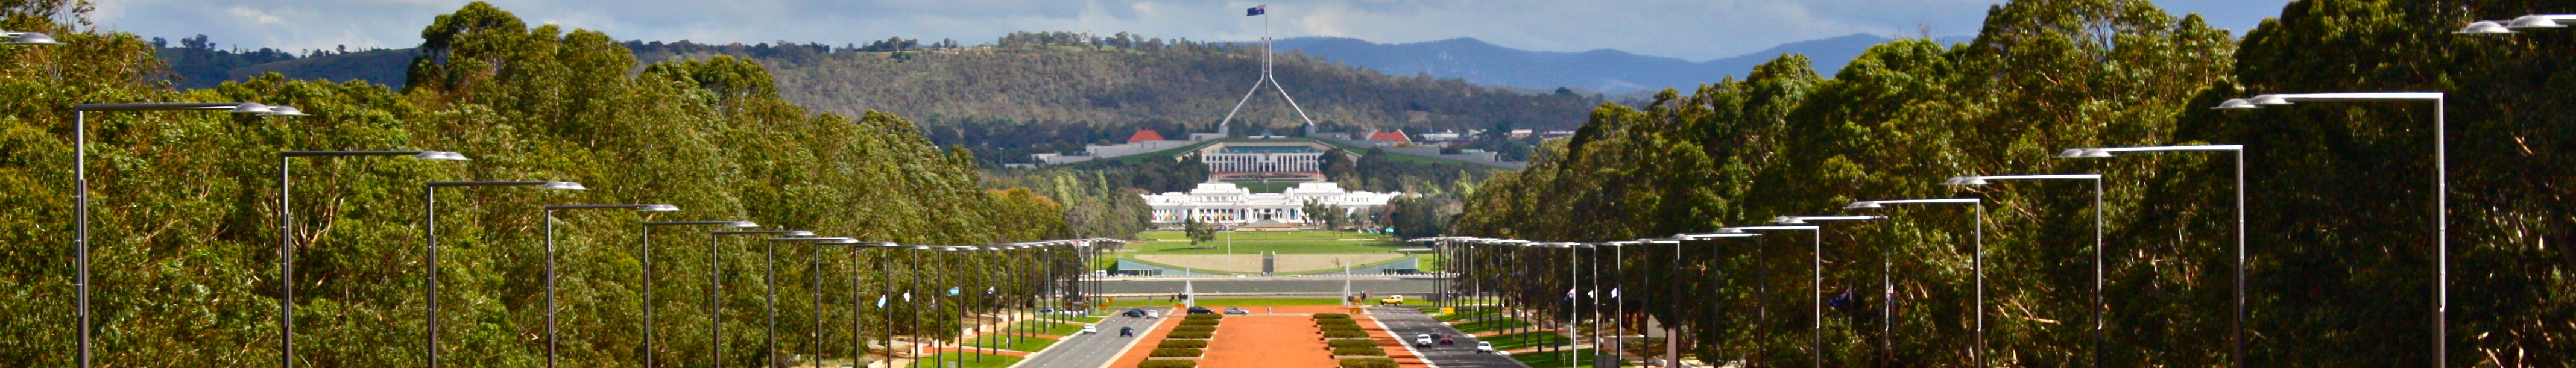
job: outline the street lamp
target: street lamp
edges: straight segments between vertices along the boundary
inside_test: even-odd
[[[719,231],[711,233],[709,258],[710,276],[708,299],[710,318],[710,367],[722,367],[723,339],[721,332],[721,270],[719,238],[726,235],[774,235],[794,237],[813,237],[814,232],[802,230],[747,230],[745,231]]]
[[[2235,160],[2236,238],[2235,287],[2234,294],[2235,304],[2233,333],[2231,339],[2233,346],[2233,367],[2244,367],[2244,321],[2246,317],[2246,274],[2245,270],[2246,254],[2245,158],[2243,145],[2184,145],[2176,146],[2090,148],[2069,149],[2058,154],[2058,158],[2109,158],[2119,153],[2138,152],[2202,152],[2219,151],[2233,153]]]
[[[2448,262],[2447,181],[2446,94],[2442,92],[2365,92],[2356,93],[2267,94],[2257,96],[2250,100],[2234,99],[2223,102],[2217,109],[2239,110],[2288,105],[2299,102],[2430,101],[2434,103],[2435,177],[2437,272],[2435,308],[2433,312],[2434,338],[2434,368],[2447,367],[2447,326]]]
[[[770,368],[779,366],[778,362],[776,336],[776,289],[774,260],[776,242],[853,242],[857,239],[842,237],[806,237],[785,237],[765,239],[764,280],[766,287],[765,309],[766,325],[764,352],[767,356]]]
[[[1694,234],[1677,234],[1672,237],[1686,241],[1699,240],[1712,240],[1728,238],[1747,238],[1760,236],[1760,234],[1750,233],[1696,233]],[[1723,293],[1723,284],[1715,281],[1720,277],[1712,277],[1712,295]],[[1719,303],[1710,303],[1710,320],[1715,322],[1715,317],[1719,308]],[[1757,356],[1748,348],[1743,356],[1739,356],[1739,361],[1748,361]],[[1758,320],[1750,330],[1758,332],[1762,329]],[[1758,301],[1754,303],[1758,309],[1763,309]],[[1757,313],[1757,317],[1768,314],[1766,313]],[[1711,360],[1711,364],[1721,364]],[[1717,253],[1714,249],[1711,253]]]
[[[2476,21],[2453,33],[2462,34],[2484,35],[2489,34],[2510,34],[2522,31],[2559,28],[2563,28],[2568,24],[2576,24],[2576,15],[2526,15],[2507,21]]]
[[[1976,320],[1974,341],[1975,347],[1971,354],[1978,367],[1987,367],[1984,351],[1986,345],[1983,338],[1985,330],[1985,276],[1983,270],[1984,255],[1982,242],[1985,217],[1982,200],[1978,198],[1950,198],[1946,199],[1923,199],[1862,201],[1850,203],[1844,209],[1873,209],[1882,208],[1887,205],[1934,204],[1967,204],[1975,206],[1974,247],[1974,258],[1973,265],[1976,276],[1975,289],[1975,308]]]
[[[1718,233],[1745,233],[1751,231],[1806,231],[1814,235],[1811,250],[1812,262],[1812,277],[1811,286],[1815,295],[1822,295],[1824,291],[1821,281],[1821,246],[1822,232],[1820,226],[1810,225],[1788,225],[1786,226],[1760,226],[1728,227],[1719,229]],[[1822,302],[1811,297],[1811,366],[1822,367],[1822,338],[1821,334]],[[1807,221],[1846,220],[1872,220],[1884,218],[1876,216],[1852,216],[1848,217],[1825,217],[1791,218],[1784,222],[1803,224]]]
[[[554,240],[554,212],[562,210],[603,209],[629,209],[648,212],[665,212],[680,211],[678,207],[666,204],[586,204],[582,205],[549,205],[543,207],[545,240],[544,256],[546,265],[544,275],[546,291],[547,368],[556,367],[558,338],[556,316],[557,311],[556,302],[556,246]]]
[[[91,341],[93,332],[89,301],[89,247],[88,236],[89,200],[89,184],[86,178],[86,133],[85,114],[91,111],[223,111],[261,116],[304,116],[299,113],[295,115],[280,115],[266,104],[236,103],[124,103],[78,104],[71,106],[75,114],[74,144],[75,150],[74,215],[76,280],[76,312],[79,322],[79,338],[76,358],[81,368],[92,367]],[[0,32],[0,37],[9,37],[12,43],[43,45],[60,44],[44,34],[32,32]]]
[[[1882,283],[1884,292],[1882,302],[1882,331],[1880,351],[1882,361],[1892,358],[1889,354],[1892,331],[1892,303],[1894,296],[1892,284],[1892,267],[1888,256],[1882,252]],[[1886,216],[1864,215],[1862,216],[1780,216],[1774,218],[1773,223],[1781,225],[1805,225],[1814,222],[1843,221],[1867,221],[1884,220]],[[1821,291],[1820,280],[1817,288]],[[1819,271],[1821,266],[1819,261],[1818,265]],[[1820,229],[1817,236],[1821,236]],[[1817,253],[1821,253],[1820,248]]]
[[[849,241],[827,241],[814,243],[817,247],[815,273],[815,295],[813,316],[814,332],[815,360],[818,365],[823,353],[822,331],[823,307],[819,265],[820,253],[820,246],[833,245],[846,247],[852,269],[852,280],[850,293],[852,320],[853,365],[860,365],[865,352],[863,345],[864,338],[860,336],[861,329],[859,316],[861,292],[859,273],[855,270],[859,263],[858,249],[881,243],[851,240]]]
[[[643,303],[645,326],[644,331],[646,368],[655,368],[657,351],[654,345],[656,341],[654,332],[655,322],[655,311],[652,265],[650,241],[650,230],[657,226],[725,225],[735,228],[756,228],[761,225],[750,221],[671,221],[669,222],[643,222],[640,231],[639,257],[642,261],[642,268],[644,296]]]
[[[2096,221],[2095,232],[2096,247],[2094,249],[2095,266],[2094,299],[2092,303],[2096,321],[2093,331],[2094,339],[2092,358],[2094,367],[2099,368],[2102,362],[2102,348],[2106,324],[2105,311],[2108,305],[2104,300],[2104,249],[2106,245],[2103,234],[2104,224],[2104,213],[2107,209],[2103,204],[2104,180],[2100,174],[2052,174],[2046,175],[1963,176],[1953,177],[1943,183],[1949,185],[1976,186],[1988,185],[1990,181],[2025,180],[2086,180],[2094,183],[2093,201],[2093,212]]]
[[[430,314],[428,314],[428,347],[430,347],[430,368],[438,368],[438,188],[484,188],[484,185],[533,185],[533,188],[549,188],[549,190],[590,190],[590,188],[582,188],[582,183],[538,183],[538,180],[518,180],[518,183],[497,183],[497,180],[477,180],[477,183],[433,183],[422,185],[420,207],[421,225],[430,240],[427,253],[429,262],[425,267],[425,278],[428,278],[428,299],[430,299]]]
[[[64,43],[58,41],[50,35],[44,33],[36,32],[0,31],[0,38],[5,38],[7,41],[0,41],[0,44],[35,45],[63,45]]]
[[[280,154],[279,177],[279,271],[280,279],[281,367],[292,368],[294,356],[294,326],[293,311],[294,289],[293,272],[294,256],[292,235],[294,220],[293,212],[290,208],[291,198],[290,162],[292,158],[303,157],[384,156],[409,156],[416,159],[458,161],[470,160],[460,153],[440,151],[285,151]]]

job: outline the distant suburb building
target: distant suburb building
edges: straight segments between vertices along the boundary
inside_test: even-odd
[[[1307,182],[1286,190],[1282,193],[1255,193],[1231,183],[1202,183],[1188,193],[1172,192],[1142,195],[1153,211],[1153,222],[1157,224],[1183,224],[1193,217],[1202,222],[1231,225],[1303,225],[1308,223],[1304,203],[1314,201],[1348,213],[1385,206],[1398,193],[1377,193],[1362,191],[1347,191],[1331,182]]]

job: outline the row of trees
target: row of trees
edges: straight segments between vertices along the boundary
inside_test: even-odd
[[[213,113],[89,113],[95,215],[91,221],[99,363],[207,368],[272,364],[277,354],[277,213],[295,212],[297,320],[302,364],[318,367],[424,366],[424,272],[440,272],[444,357],[457,364],[529,366],[545,352],[540,253],[541,204],[668,203],[688,210],[676,213],[568,212],[557,215],[564,356],[576,366],[641,365],[643,291],[652,288],[664,361],[715,356],[703,342],[718,338],[731,348],[724,366],[757,365],[760,337],[764,252],[775,245],[782,307],[876,299],[885,287],[997,289],[1005,295],[1026,294],[1033,286],[1025,275],[984,271],[1030,263],[1031,253],[965,252],[929,256],[939,264],[912,275],[883,268],[909,261],[890,250],[854,260],[837,250],[733,236],[699,247],[705,229],[659,228],[650,280],[643,279],[637,220],[751,220],[775,229],[806,229],[832,236],[924,244],[969,244],[1040,239],[1063,233],[1064,208],[1038,192],[980,189],[970,153],[936,148],[896,114],[854,110],[845,115],[811,112],[782,98],[770,74],[754,62],[729,57],[640,65],[626,47],[603,33],[529,24],[488,4],[474,3],[432,22],[401,91],[363,82],[286,81],[275,75],[209,89],[167,90],[152,44],[129,34],[83,31],[56,20],[86,16],[60,13],[61,1],[0,2],[0,29],[51,32],[69,45],[0,48],[0,134],[0,213],[0,285],[12,301],[0,304],[0,361],[23,366],[69,366],[75,349],[70,227],[72,104],[101,102],[250,101],[303,107],[311,118],[262,118]],[[489,188],[440,192],[441,270],[422,270],[421,183],[452,180],[559,180],[583,182],[594,190],[571,192]],[[276,208],[276,151],[431,149],[463,152],[477,160],[464,164],[351,158],[295,161],[296,207]],[[782,327],[861,320],[872,337],[925,324],[942,336],[955,332],[955,318],[881,321],[877,310],[779,308]],[[802,333],[781,334],[784,353],[814,356],[808,346],[845,347],[849,331],[835,328],[815,342]],[[709,275],[722,275],[726,295],[706,300]],[[725,336],[706,335],[710,323],[723,323]]]
[[[2025,0],[1996,5],[1974,42],[1947,46],[1916,38],[1879,45],[1828,80],[1793,54],[1688,94],[1666,91],[1645,107],[1601,106],[1573,138],[1547,141],[1529,169],[1488,180],[1474,192],[1452,234],[1551,241],[1604,241],[1711,231],[1721,226],[1763,224],[1774,216],[1828,214],[1855,200],[1972,197],[1987,201],[1983,231],[1988,357],[2005,366],[2228,366],[2237,237],[2233,156],[2181,153],[2084,160],[2050,158],[2063,149],[2204,143],[2246,144],[2250,298],[2249,367],[2420,366],[2432,361],[2434,282],[2449,282],[2447,352],[2451,366],[2563,366],[2576,350],[2576,258],[2562,246],[2576,217],[2567,182],[2576,133],[2556,118],[2576,111],[2576,95],[2551,92],[2575,58],[2576,38],[2564,32],[2481,38],[2448,33],[2471,21],[2567,11],[2563,4],[2474,0],[2406,1],[2300,0],[2239,40],[2193,16],[2173,17],[2140,0]],[[1687,349],[1712,360],[1750,359],[1762,366],[1806,366],[1808,307],[1854,289],[1859,311],[1828,314],[1823,321],[1828,365],[1970,366],[1974,287],[1971,207],[1890,208],[1883,222],[1827,225],[1820,255],[1802,234],[1632,249],[1602,276],[1630,288],[1627,300],[1581,299],[1573,303],[1629,303],[1627,310],[1686,327]],[[1608,257],[1558,248],[1486,252],[1498,272],[1474,276],[1522,305],[1563,317],[1567,290],[1568,257]],[[2401,102],[2296,105],[2241,112],[2209,110],[2223,100],[2269,92],[2448,91],[2446,106]],[[2434,114],[2448,111],[2450,259],[2435,259]],[[2096,209],[2088,187],[2034,181],[1959,188],[1938,184],[1951,175],[2098,173],[2106,175],[2106,205]],[[2107,254],[2108,340],[2094,357],[2093,253]],[[2094,211],[2107,217],[2107,249],[2094,249]],[[1824,295],[1812,292],[1807,267],[1821,258]],[[1882,277],[1892,280],[1893,301],[1878,296]],[[1877,318],[1879,303],[1894,303],[1894,319]],[[2437,281],[2436,266],[2447,264],[2451,278]]]

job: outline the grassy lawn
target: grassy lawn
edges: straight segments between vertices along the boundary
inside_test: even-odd
[[[1561,346],[1569,342],[1568,338],[1560,334],[1544,331],[1535,331],[1512,334],[1500,335],[1478,338],[1479,341],[1492,342],[1498,350],[1511,350],[1543,346]]]
[[[1460,308],[1459,313],[1436,315],[1433,319],[1444,322],[1479,318],[1494,315],[1497,311],[1487,309],[1467,308]],[[1436,313],[1437,309],[1433,309],[1425,313]]]
[[[933,359],[940,361],[942,366],[952,363],[959,368],[1007,368],[1024,358],[1002,355],[995,355],[954,352],[942,352],[930,357],[916,360],[908,366],[915,368],[941,368],[931,365]],[[980,358],[980,363],[976,360]]]
[[[1063,336],[1068,336],[1079,332],[1080,326],[1068,324],[1042,321],[1024,321],[1013,327],[1013,331],[1033,331],[1039,334]]]
[[[1562,352],[1516,354],[1511,357],[1516,360],[1528,365],[1532,368],[1575,368],[1579,366],[1588,366],[1593,354],[1593,349],[1574,350],[1574,359],[1570,362],[1566,361],[1566,354]],[[1634,365],[1622,361],[1621,366],[1625,367]]]
[[[978,335],[974,341],[965,342],[966,346],[982,347],[1029,352],[1039,351],[1057,342],[1058,340],[1036,337],[999,335]]]
[[[1462,332],[1473,334],[1474,333],[1494,332],[1507,329],[1528,327],[1530,324],[1517,319],[1505,318],[1487,320],[1457,324],[1453,326]]]
[[[1337,241],[1341,239],[1378,239],[1384,236],[1353,232],[1325,231],[1294,231],[1290,232],[1224,232],[1219,234],[1219,242],[1230,236],[1238,242],[1251,240],[1266,241],[1289,241],[1298,240],[1321,241]],[[1163,241],[1187,241],[1186,234],[1178,231],[1151,231],[1140,234],[1144,239]]]
[[[1210,298],[1199,300],[1198,305],[1218,309],[1229,306],[1242,307],[1273,306],[1313,306],[1317,305],[1332,306],[1341,305],[1337,298],[1259,298],[1225,299]],[[1153,306],[1167,306],[1174,303],[1161,298],[1130,298],[1116,301],[1111,306],[1116,307]],[[1417,302],[1408,300],[1409,305]]]

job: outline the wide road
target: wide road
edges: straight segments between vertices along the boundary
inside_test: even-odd
[[[1337,294],[1344,289],[1345,279],[1273,278],[1246,277],[1242,278],[1201,278],[1190,281],[1197,292],[1221,294],[1264,294],[1283,293],[1318,294]],[[1348,280],[1352,293],[1370,292],[1376,295],[1401,294],[1418,296],[1433,293],[1440,284],[1440,280],[1425,278],[1417,279],[1371,278]],[[1111,279],[1102,283],[1102,294],[1160,294],[1177,293],[1183,290],[1183,279]]]
[[[1427,361],[1440,368],[1519,368],[1524,367],[1507,356],[1499,354],[1479,354],[1474,351],[1474,339],[1450,326],[1437,321],[1413,307],[1371,307],[1369,315],[1387,327],[1388,331],[1409,346],[1419,334],[1437,334],[1452,338],[1456,343],[1452,345],[1434,345],[1428,348],[1414,347],[1415,351]]]
[[[1022,362],[1018,367],[1029,368],[1101,368],[1120,356],[1136,338],[1132,337],[1119,337],[1117,331],[1122,327],[1134,327],[1140,336],[1153,327],[1157,320],[1112,315],[1102,321],[1096,334],[1077,334],[1070,336]],[[1162,310],[1169,319],[1169,307],[1144,307],[1153,310]],[[1112,311],[1124,311],[1124,307]]]

